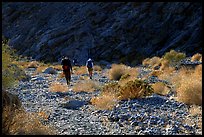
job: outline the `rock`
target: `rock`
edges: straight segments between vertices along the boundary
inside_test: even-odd
[[[57,72],[53,67],[49,67],[43,71],[43,73],[52,74],[57,74]]]

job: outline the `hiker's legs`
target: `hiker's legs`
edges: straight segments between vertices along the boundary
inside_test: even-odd
[[[91,74],[89,75],[91,80],[92,78],[92,71],[88,72]]]
[[[70,75],[68,71],[65,71],[65,76],[67,83],[68,86],[70,82],[71,77],[70,79]]]

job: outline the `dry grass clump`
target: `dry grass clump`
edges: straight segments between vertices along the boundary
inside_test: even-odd
[[[126,73],[122,75],[119,81],[120,86],[121,85],[124,85],[128,82],[136,79],[139,73],[138,70],[138,68],[136,68],[126,67],[125,72],[123,73]]]
[[[199,79],[202,80],[202,64],[199,65],[195,67],[194,76]]]
[[[59,71],[60,71],[64,70],[62,69],[62,65],[54,65],[53,68]]]
[[[93,97],[90,101],[92,105],[93,105],[97,108],[101,110],[110,110],[114,108],[114,105],[115,107],[118,103],[118,101],[117,96],[111,93],[105,93],[107,94],[102,94],[102,95],[97,97]]]
[[[169,65],[169,61],[164,59],[162,59],[161,64],[160,70],[164,70],[169,68],[170,66]]]
[[[154,93],[161,95],[167,95],[169,91],[168,87],[162,82],[158,82],[153,84],[152,85],[153,90],[154,88]]]
[[[202,105],[202,81],[196,80],[186,80],[182,79],[182,83],[180,87],[178,88],[177,93],[177,97],[178,101],[179,101],[183,102],[187,104],[191,104]]]
[[[163,72],[159,70],[154,70],[148,74],[150,75],[148,76],[152,76],[159,77],[162,73],[163,75]]]
[[[186,72],[181,72],[185,70],[183,70],[179,73],[180,79],[177,80],[177,83],[179,83],[177,87],[177,100],[183,102],[187,104],[191,104],[202,105],[202,75],[199,74],[202,73],[201,66],[197,66],[197,70],[196,68],[195,71],[190,70],[186,70]]]
[[[57,82],[53,82],[49,88],[49,91],[54,92],[64,92],[68,91],[68,88],[66,84],[59,83]]]
[[[78,67],[73,67],[74,73],[77,75],[87,74],[88,73],[87,70],[86,66],[82,66]]]
[[[126,66],[122,64],[112,64],[111,69],[109,71],[109,78],[112,80],[120,80],[121,76],[125,74],[125,70]]]
[[[36,69],[36,73],[41,73],[49,66],[40,66]]]
[[[73,91],[78,92],[92,92],[100,88],[100,84],[98,82],[90,80],[85,80],[87,81],[81,81],[77,83],[73,86]]]
[[[164,80],[171,81],[175,74],[175,68],[173,67],[166,67],[165,69],[161,71],[162,73],[158,75],[158,78]]]
[[[142,64],[145,66],[148,66],[153,68],[160,65],[161,61],[161,58],[154,56],[156,57],[149,58],[145,58],[147,59],[143,60]]]
[[[94,65],[93,70],[96,71],[102,71],[102,70],[101,66],[97,65]]]
[[[34,113],[26,113],[22,107],[20,102],[17,96],[4,91],[3,92],[2,97],[3,101],[2,118],[2,131],[3,135],[48,135],[55,134],[55,132],[51,127],[43,125],[38,118]]]
[[[40,65],[39,62],[35,61],[33,61],[29,63],[27,67],[30,68],[36,68]]]
[[[193,62],[194,61],[200,61],[201,60],[202,62],[202,54],[197,53],[195,54],[191,57],[191,61]]]

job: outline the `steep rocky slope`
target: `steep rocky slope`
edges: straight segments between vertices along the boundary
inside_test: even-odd
[[[17,49],[18,53],[23,55],[30,56],[38,60],[51,61],[58,61],[62,55],[68,55],[72,58],[77,58],[80,63],[84,63],[88,56],[92,56],[97,61],[102,60],[112,62],[119,62],[135,64],[140,63],[142,58],[143,59],[150,56],[156,55],[160,56],[171,49],[179,50],[185,52],[188,56],[202,51],[201,42],[201,35],[202,7],[201,3],[185,2],[186,3],[174,2],[142,2],[138,3],[134,2],[118,2],[114,3],[110,2],[103,3],[95,2],[82,2],[60,3],[41,2],[37,3],[25,2],[11,3],[3,3],[2,20],[2,35],[10,39],[9,45]]]

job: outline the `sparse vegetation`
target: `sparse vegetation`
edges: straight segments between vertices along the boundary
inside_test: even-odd
[[[48,126],[43,125],[35,113],[29,113],[25,112],[21,105],[20,101],[17,96],[12,94],[5,91],[3,91],[2,94],[3,103],[2,116],[2,131],[3,135],[51,135],[55,134],[55,130],[52,128]]]
[[[122,64],[112,64],[111,68],[109,72],[109,78],[112,80],[120,80],[121,76],[125,74],[125,70],[126,66]]]
[[[102,95],[97,97],[93,97],[90,101],[92,105],[93,105],[99,109],[105,110],[104,109],[110,110],[114,108],[114,106],[116,106],[118,102],[117,96],[111,93],[105,93],[107,94],[102,94]]]
[[[154,93],[161,95],[167,95],[169,91],[168,87],[162,82],[158,82],[153,84],[152,85],[153,90],[154,88]]]
[[[53,82],[49,88],[49,91],[54,92],[64,92],[68,91],[68,88],[66,84],[59,83],[57,82]]]
[[[166,52],[164,56],[163,55],[163,59],[167,60],[168,62],[169,60],[170,65],[173,66],[174,66],[178,63],[187,56],[185,55],[187,54],[180,52],[178,52],[174,50],[170,50],[170,52]]]
[[[102,68],[98,65],[94,65],[93,70],[96,71],[102,71]]]
[[[191,57],[191,61],[202,61],[202,54],[197,53],[195,54]]]
[[[90,80],[85,80],[87,81],[81,81],[77,83],[73,86],[73,91],[78,92],[82,92],[80,91],[84,92],[82,91],[87,92],[92,92],[100,88],[100,84],[98,82]]]

